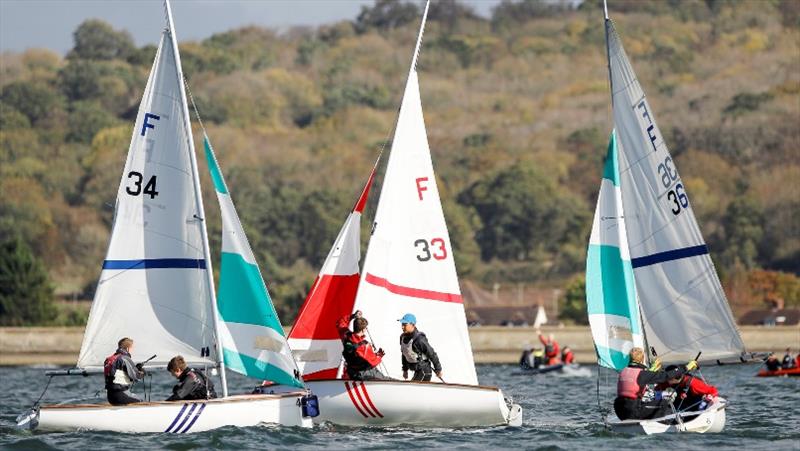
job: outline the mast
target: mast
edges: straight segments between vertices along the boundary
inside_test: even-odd
[[[426,0],[426,3],[415,47],[409,72],[409,78],[411,73],[415,71],[419,52],[420,50],[425,27],[428,12],[430,3],[430,0]]]
[[[189,154],[195,191],[195,202],[199,217],[194,218],[201,222],[202,232],[203,251],[206,262],[206,273],[207,287],[209,292],[215,332],[217,356],[223,393],[223,397],[228,397],[228,391],[221,340],[215,288],[214,288],[212,264],[201,189],[188,107],[181,63],[171,8],[169,0],[163,0],[168,23],[168,27],[173,50],[180,87],[179,91],[182,105],[182,110],[189,148]]]

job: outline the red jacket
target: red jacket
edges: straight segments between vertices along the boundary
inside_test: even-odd
[[[564,364],[570,364],[574,362],[574,355],[572,351],[567,351],[566,353],[562,355],[562,359]]]
[[[679,394],[683,394],[686,389],[687,383],[689,384],[686,394],[690,396],[702,396],[707,395],[716,397],[718,395],[718,391],[715,386],[708,384],[699,377],[693,377],[686,375],[684,375],[681,381],[678,385],[673,387]],[[656,390],[663,390],[669,386],[669,384],[660,384],[656,386]]]
[[[350,319],[350,315],[347,315],[338,320],[337,324],[336,324],[340,339],[344,342],[349,341],[354,344],[364,343],[363,345],[356,347],[355,355],[366,361],[371,367],[375,367],[381,363],[381,357],[376,354],[373,348],[365,338],[356,336],[349,328]]]
[[[556,340],[552,340],[552,349],[550,350],[547,349],[548,343],[547,339],[541,334],[539,334],[539,339],[545,347],[545,357],[547,357],[547,364],[550,365],[555,364],[559,362],[559,346]]]

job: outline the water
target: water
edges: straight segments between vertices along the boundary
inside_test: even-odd
[[[594,449],[647,448],[693,450],[702,448],[783,449],[800,449],[800,378],[755,378],[757,365],[745,365],[703,368],[704,376],[715,384],[729,401],[727,426],[722,434],[680,434],[629,437],[608,432],[603,428],[597,409],[595,367],[592,377],[513,376],[514,367],[505,365],[480,365],[477,371],[483,384],[499,386],[524,407],[524,423],[522,428],[505,428],[416,430],[409,428],[349,428],[330,425],[316,426],[313,430],[268,426],[241,429],[232,427],[189,435],[148,434],[134,435],[100,432],[62,433],[40,433],[15,430],[14,418],[31,405],[41,392],[46,381],[42,368],[0,368],[0,449],[26,450],[49,449],[161,449],[178,450],[201,449],[276,449],[367,448],[371,449],[428,448],[502,449],[511,448],[544,449]],[[45,397],[46,402],[88,400],[101,386],[100,378],[96,377],[55,377]],[[153,398],[168,396],[172,381],[167,374],[158,374],[154,381]],[[253,382],[234,374],[229,376],[233,393],[247,391]],[[605,390],[614,390],[612,379],[602,385]]]

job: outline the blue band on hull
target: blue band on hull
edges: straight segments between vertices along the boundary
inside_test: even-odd
[[[168,269],[172,268],[201,269],[206,269],[206,263],[204,259],[165,258],[163,259],[150,259],[128,260],[105,260],[101,269],[118,270],[141,269]]]
[[[704,244],[696,246],[672,250],[631,259],[632,267],[637,268],[661,263],[669,261],[692,257],[707,254],[709,253],[707,246]]]

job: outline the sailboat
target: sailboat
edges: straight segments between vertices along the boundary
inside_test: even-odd
[[[69,404],[36,406],[31,414],[20,416],[20,425],[45,431],[98,430],[138,433],[160,432],[173,433],[198,432],[226,426],[253,426],[264,423],[309,427],[314,425],[302,406],[308,398],[262,280],[206,137],[206,152],[222,209],[223,233],[222,265],[219,303],[215,294],[206,224],[183,77],[170,4],[165,2],[167,20],[136,120],[126,162],[119,187],[110,242],[88,320],[76,368],[49,375],[102,374],[104,358],[115,350],[117,341],[125,335],[134,338],[133,360],[142,361],[154,354],[145,367],[148,371],[163,368],[174,355],[182,355],[190,367],[220,369],[222,398],[173,402],[143,402],[122,406],[103,404]],[[228,395],[225,367],[250,377],[278,380],[293,388],[285,393],[269,395]]]
[[[359,277],[359,220],[374,171],[330,252],[320,275],[301,309],[299,318],[289,336],[308,386],[318,396],[321,414],[313,420],[356,426],[382,426],[405,425],[431,427],[521,425],[521,407],[506,399],[500,389],[478,385],[462,299],[450,241],[435,177],[423,117],[416,66],[429,6],[426,4],[398,117],[363,269]],[[342,378],[342,346],[335,328],[337,319],[359,309],[370,322],[370,342],[386,350],[380,370],[394,380],[350,381]],[[401,331],[398,319],[410,312],[417,316],[419,329],[424,331],[440,358],[443,368],[443,381],[415,382],[403,380],[399,339]]]
[[[587,308],[599,366],[619,371],[628,365],[628,354],[632,347],[644,348],[648,362],[658,356],[664,364],[685,364],[700,352],[704,361],[718,362],[744,359],[745,348],[696,220],[683,183],[655,121],[655,117],[628,59],[606,8],[605,27],[614,124],[615,128],[610,139],[588,248],[586,276]],[[720,432],[725,426],[727,401],[717,398],[702,411],[679,411],[664,418],[620,421],[612,414],[606,421],[614,431],[649,434],[669,432]]]

